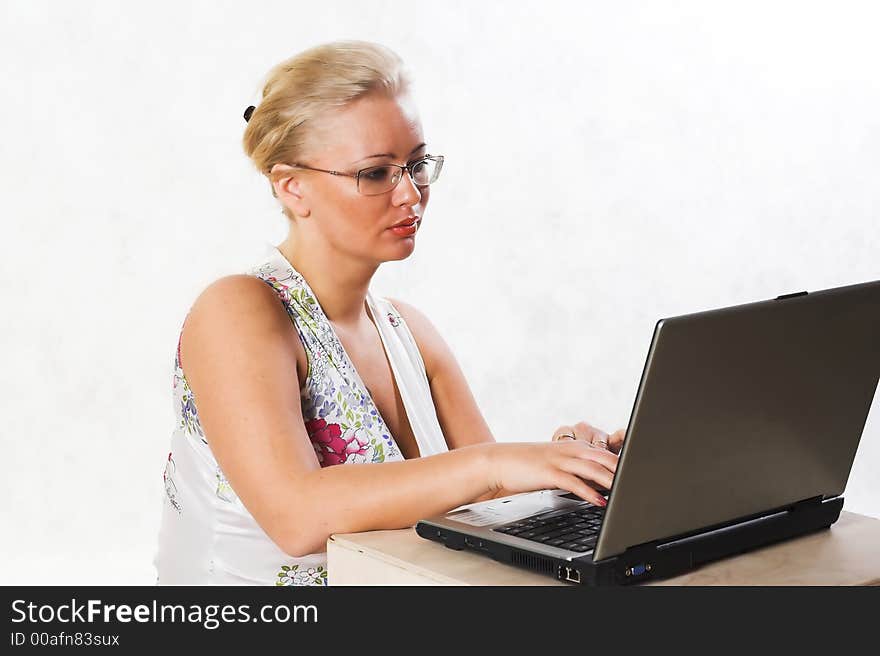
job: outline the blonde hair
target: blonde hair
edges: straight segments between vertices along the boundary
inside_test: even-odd
[[[394,97],[410,91],[412,79],[402,60],[395,52],[379,44],[357,40],[345,40],[327,43],[310,48],[275,65],[266,76],[259,105],[251,111],[243,137],[243,149],[257,169],[269,179],[272,195],[278,197],[272,184],[281,174],[270,172],[275,163],[293,163],[304,157],[310,145],[314,127],[323,115],[343,107],[370,92],[382,92]],[[282,211],[289,218],[294,218],[282,203]]]

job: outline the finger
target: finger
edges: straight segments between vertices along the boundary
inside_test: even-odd
[[[603,496],[577,476],[560,471],[557,476],[554,482],[555,487],[567,490],[577,495],[592,504],[602,507],[608,505]]]
[[[613,473],[616,472],[617,464],[619,459],[618,455],[608,450],[596,447],[581,441],[563,445],[575,450],[575,455],[581,458],[598,462]]]
[[[600,472],[595,476],[590,476],[590,480],[594,480],[606,490],[610,490],[609,484],[616,472],[618,456],[610,452],[592,447],[580,441],[561,444],[560,447],[565,447],[559,452],[563,457],[555,461],[557,467],[566,471],[580,475],[586,472]]]
[[[586,421],[581,421],[575,424],[573,428],[578,439],[584,440],[591,443],[596,435],[597,429]]]
[[[609,440],[609,436],[607,432],[584,421],[575,424],[574,427],[578,438],[588,442],[599,448],[608,448]]]
[[[575,430],[573,426],[563,425],[556,429],[551,439],[553,441],[567,440],[571,440],[576,439],[576,435]]]
[[[615,453],[619,453],[622,447],[623,442],[625,438],[626,429],[620,429],[610,435],[608,445],[611,450]]]
[[[606,490],[610,490],[613,480],[613,473],[600,464],[593,461],[587,461],[575,459],[568,459],[561,464],[560,468],[567,472],[575,475],[588,482],[592,482]]]

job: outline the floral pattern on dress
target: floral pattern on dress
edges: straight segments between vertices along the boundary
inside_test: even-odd
[[[178,514],[182,513],[181,505],[178,496],[177,488],[173,478],[176,468],[174,461],[172,457],[172,452],[169,452],[165,468],[163,474],[163,482],[165,487],[166,495],[172,507],[176,510]]]
[[[180,365],[180,352],[178,343],[178,349],[174,359],[173,392],[176,408],[175,407],[179,427],[191,436],[198,437],[202,443],[208,444],[199,419],[194,394],[191,389]]]
[[[305,279],[291,268],[268,262],[251,271],[274,289],[284,304],[305,346],[309,367],[301,400],[303,417],[314,449],[321,466],[354,463],[382,462],[388,459],[402,459],[402,455],[370,396],[363,385],[343,347]],[[326,417],[335,417],[338,421],[327,421]]]
[[[379,462],[383,461],[383,452],[384,448],[382,444],[374,445],[365,431],[361,429],[345,432],[347,436],[343,437],[343,427],[347,424],[328,424],[324,419],[318,418],[305,423],[318,459],[322,466],[334,465],[344,463],[363,463],[375,461]]]
[[[291,566],[283,565],[277,575],[276,586],[328,586],[327,571],[323,566],[311,567],[305,567],[298,564]]]
[[[217,497],[225,502],[232,503],[238,498],[219,466],[215,469],[215,476],[217,481],[216,492]]]

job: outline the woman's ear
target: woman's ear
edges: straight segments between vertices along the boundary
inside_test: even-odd
[[[271,167],[268,177],[272,186],[273,195],[277,198],[296,215],[306,217],[311,213],[304,195],[304,191],[296,173],[296,169],[286,164],[276,163]]]

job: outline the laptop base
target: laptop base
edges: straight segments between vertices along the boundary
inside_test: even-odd
[[[620,555],[594,562],[591,554],[571,559],[556,558],[485,539],[466,535],[421,521],[415,527],[417,534],[455,550],[472,550],[489,556],[495,560],[576,584],[591,586],[624,585],[675,576],[690,571],[703,564],[787,539],[830,527],[838,518],[843,506],[843,496],[824,500],[819,496],[761,516],[740,520],[733,524],[702,530],[698,533],[646,544],[628,549]]]

